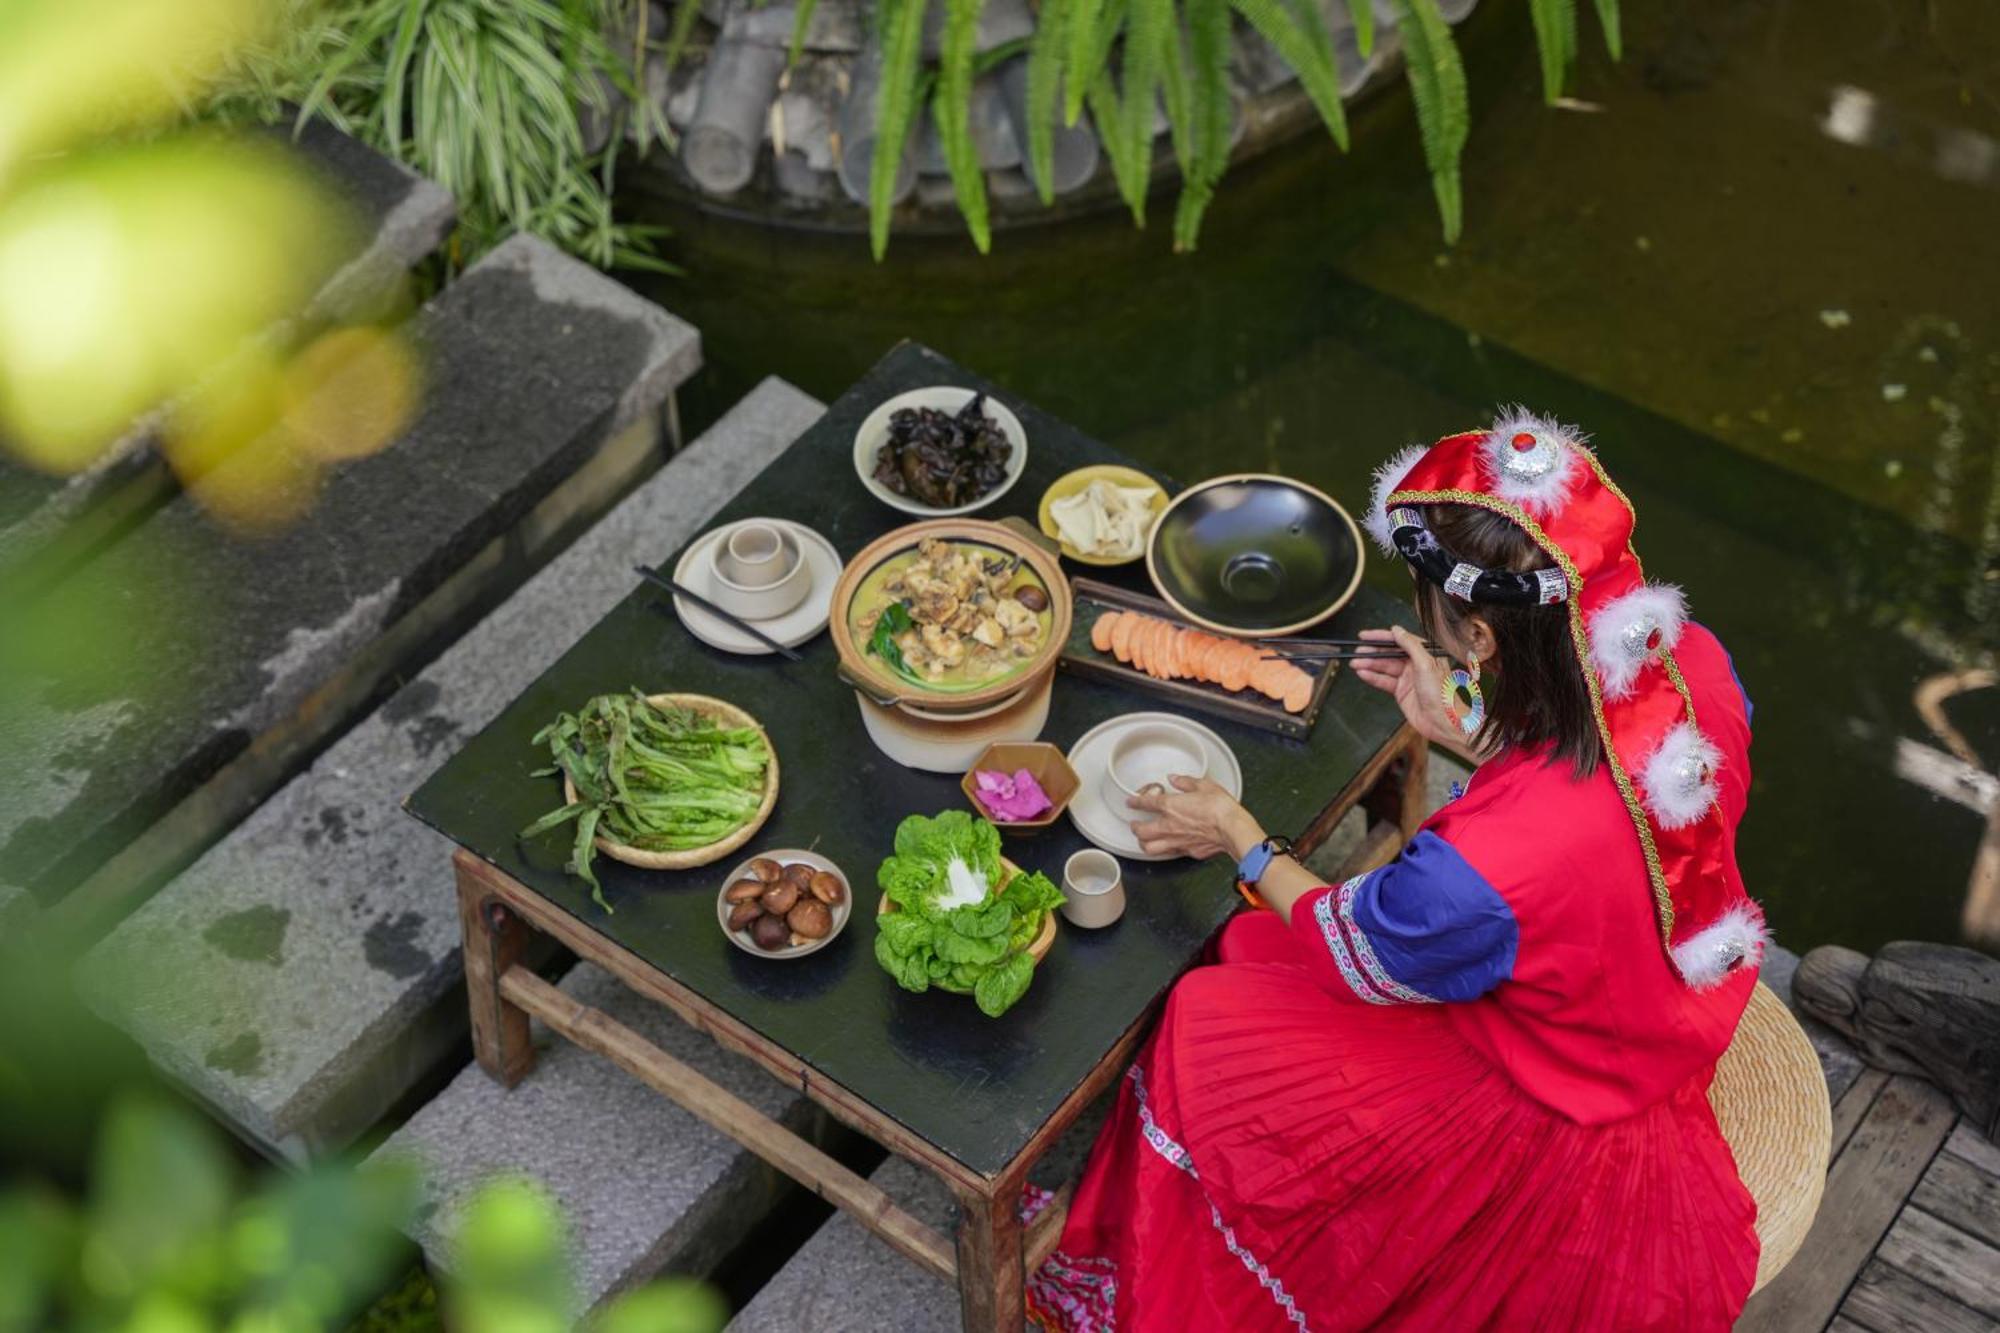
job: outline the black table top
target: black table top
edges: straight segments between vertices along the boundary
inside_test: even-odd
[[[998,1020],[983,1016],[968,996],[905,993],[873,959],[875,874],[902,816],[964,807],[956,776],[909,771],[879,753],[865,734],[854,694],[835,677],[836,654],[826,634],[801,647],[802,663],[711,651],[680,627],[668,595],[635,581],[635,590],[454,756],[406,803],[414,815],[770,1039],[961,1163],[990,1176],[1006,1165],[1240,904],[1221,862],[1125,863],[1129,909],[1119,923],[1094,933],[1064,923],[1026,996]],[[763,848],[814,847],[844,868],[857,892],[855,917],[829,947],[793,962],[757,958],[724,939],[715,920],[714,895],[736,858],[688,872],[639,871],[600,856],[595,863],[615,915],[595,907],[583,882],[564,873],[569,830],[522,845],[514,834],[561,801],[559,779],[529,776],[549,760],[529,739],[546,721],[595,695],[635,687],[717,695],[747,708],[765,724],[784,768],[773,816],[741,855]],[[983,518],[1033,514],[1042,492],[1061,474],[1088,463],[1133,462],[923,347],[905,343],[890,352],[716,518],[776,516],[811,524],[846,557],[908,518],[873,500],[852,473],[852,438],[862,418],[886,396],[943,382],[987,388],[1021,416],[1030,444],[1025,476]],[[1399,730],[1394,702],[1342,672],[1308,743],[1194,713],[1232,747],[1243,769],[1246,805],[1272,830],[1298,834]],[[1066,746],[1099,721],[1125,712],[1174,708],[1158,698],[1061,674],[1043,739]],[[1066,819],[1033,838],[1006,838],[1008,856],[1059,881],[1063,860],[1086,844]],[[1340,635],[1411,614],[1384,594],[1367,587],[1325,630]],[[1086,572],[1141,587],[1143,566]],[[670,569],[678,551],[636,553]]]

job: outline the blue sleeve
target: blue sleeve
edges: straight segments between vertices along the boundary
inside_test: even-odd
[[[1418,834],[1394,862],[1301,902],[1310,923],[1300,923],[1329,952],[1343,982],[1360,999],[1375,1004],[1468,1001],[1487,993],[1511,975],[1518,943],[1518,925],[1506,901],[1449,843],[1428,830]]]

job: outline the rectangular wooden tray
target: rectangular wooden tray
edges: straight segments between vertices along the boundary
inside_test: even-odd
[[[1058,663],[1061,668],[1082,677],[1106,681],[1277,734],[1302,739],[1311,735],[1338,664],[1304,661],[1295,664],[1315,679],[1308,706],[1299,714],[1288,713],[1280,703],[1250,689],[1235,694],[1211,683],[1185,680],[1162,681],[1093,648],[1090,631],[1100,615],[1112,611],[1133,611],[1194,629],[1203,629],[1173,612],[1162,599],[1086,578],[1072,578],[1074,611],[1069,637]]]

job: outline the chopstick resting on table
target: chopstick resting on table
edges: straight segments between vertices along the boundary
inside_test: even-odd
[[[643,565],[634,565],[634,571],[645,579],[686,599],[735,628],[748,634],[775,652],[794,662],[804,661],[800,654],[771,638],[754,626],[687,588],[671,578]]]

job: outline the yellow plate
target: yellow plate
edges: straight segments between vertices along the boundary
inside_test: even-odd
[[[1095,481],[1103,480],[1119,486],[1146,487],[1153,491],[1148,507],[1155,519],[1164,507],[1167,497],[1165,490],[1152,478],[1135,469],[1117,465],[1091,465],[1065,474],[1050,486],[1041,497],[1038,513],[1038,525],[1042,533],[1059,541],[1062,555],[1083,564],[1106,567],[1130,563],[1144,556],[1146,542],[1142,541],[1140,549],[1131,556],[1117,557],[1082,553],[1060,538],[1060,531],[1050,510],[1053,503],[1079,493]]]

